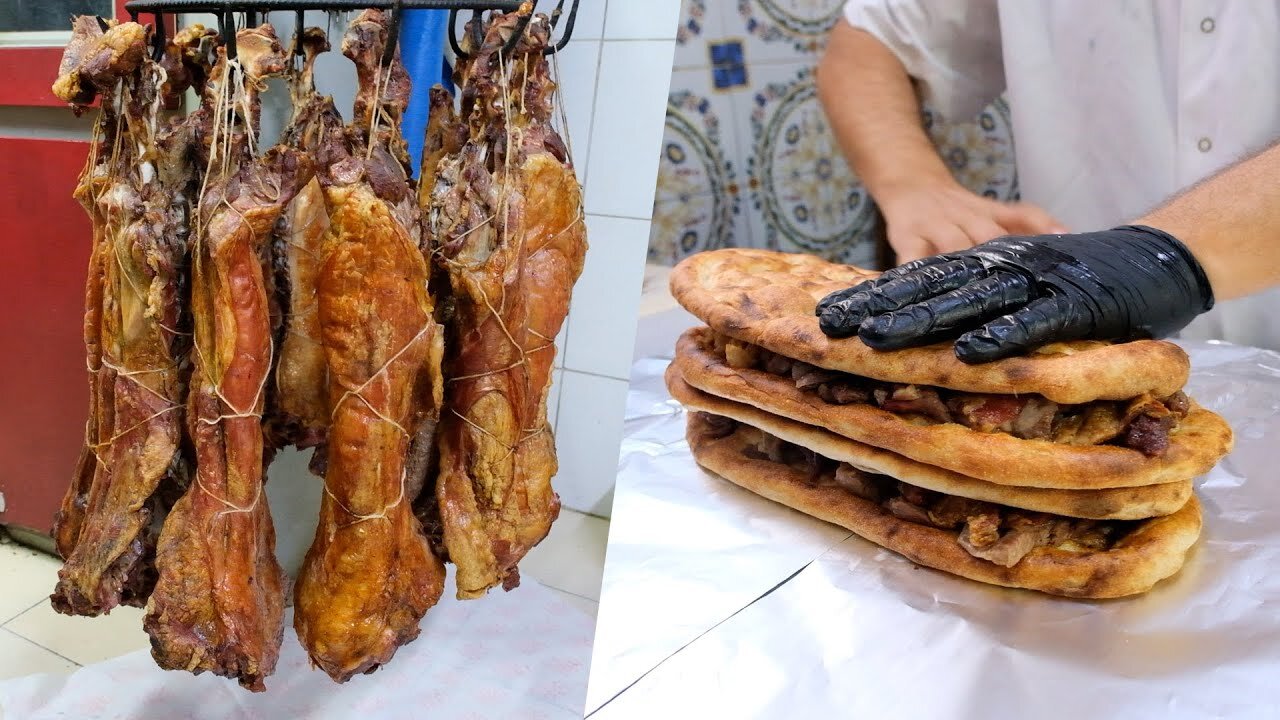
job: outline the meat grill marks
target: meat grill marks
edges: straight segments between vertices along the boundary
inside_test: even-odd
[[[194,327],[194,370],[188,397],[188,429],[196,451],[195,480],[174,506],[162,530],[157,553],[158,578],[143,625],[151,636],[153,657],[162,668],[214,673],[235,678],[250,690],[261,691],[276,662],[283,629],[283,574],[274,556],[274,533],[263,487],[265,459],[261,417],[272,358],[271,323],[264,268],[265,243],[282,209],[314,174],[307,158],[293,149],[276,148],[255,159],[258,99],[265,78],[284,70],[284,52],[269,25],[239,32],[239,58],[229,63],[222,50],[195,121],[209,123],[197,135],[209,144],[202,150],[209,161],[194,229],[192,296]]]
[[[743,451],[748,457],[783,464],[805,473],[811,484],[838,487],[879,506],[883,511],[905,521],[957,532],[956,541],[971,555],[1003,567],[1013,567],[1035,548],[1045,546],[1078,553],[1107,551],[1137,525],[1137,521],[1086,520],[1024,510],[932,491],[884,476],[863,472],[845,463],[838,463],[801,446],[792,444],[758,429],[722,416],[696,413],[697,417],[708,424],[719,439],[739,433],[749,443]]]
[[[542,52],[550,33],[546,16],[534,16],[509,57],[501,52],[517,26],[521,13],[494,14],[487,27],[468,34],[468,58],[456,71],[467,138],[457,151],[451,151],[456,138],[446,127],[437,138],[442,155],[427,219],[436,261],[448,279],[453,309],[448,319],[446,410],[441,418],[438,440],[439,473],[434,500],[420,499],[419,506],[430,525],[438,520],[450,560],[455,563],[458,598],[477,598],[499,583],[508,590],[518,585],[517,562],[547,534],[560,505],[549,481],[558,467],[545,406],[556,337],[567,313],[570,291],[582,269],[586,246],[582,222],[580,192],[562,142],[550,124],[553,84]]]
[[[434,555],[412,510],[412,500],[424,478],[410,476],[406,458],[413,438],[438,415],[443,391],[440,371],[443,335],[434,318],[434,302],[428,291],[428,266],[421,249],[417,203],[402,162],[398,124],[408,97],[408,78],[398,58],[387,68],[379,64],[388,33],[383,12],[369,9],[354,20],[343,42],[343,53],[356,63],[360,84],[355,116],[349,128],[329,128],[317,151],[330,222],[315,280],[319,322],[327,364],[329,426],[325,455],[324,491],[317,530],[295,588],[295,628],[312,661],[339,683],[389,661],[399,646],[417,637],[421,618],[443,593],[444,563]]]
[[[90,159],[76,193],[93,220],[94,238],[86,295],[85,339],[91,390],[91,404],[85,446],[74,481],[55,520],[54,539],[65,561],[52,597],[54,609],[67,614],[96,615],[121,604],[143,605],[155,580],[154,556],[158,524],[185,482],[186,466],[179,450],[188,343],[185,285],[188,217],[196,176],[191,149],[192,129],[186,120],[167,121],[158,111],[186,89],[189,78],[208,70],[208,56],[200,53],[201,38],[195,33],[182,34],[167,46],[167,57],[176,57],[183,71],[171,77],[145,54],[146,29],[132,23],[113,26],[104,33],[94,18],[79,18],[55,90],[72,103],[89,103],[100,93],[104,110],[96,127]]]
[[[917,385],[883,382],[818,367],[715,333],[714,349],[730,367],[756,369],[795,380],[797,389],[818,395],[823,401],[836,405],[867,403],[923,424],[957,423],[981,432],[1003,432],[1025,439],[1039,439],[1071,445],[1115,444],[1137,450],[1150,457],[1159,457],[1169,448],[1169,434],[1190,410],[1189,398],[1181,392],[1159,400],[1148,393],[1125,402],[1097,401],[1081,405],[1060,405],[1037,395],[994,395],[962,392]]]

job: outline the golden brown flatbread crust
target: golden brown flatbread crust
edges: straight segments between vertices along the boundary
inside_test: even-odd
[[[692,387],[681,378],[678,369],[673,365],[666,371],[666,383],[672,397],[689,409],[726,417],[749,425],[794,444],[810,449],[827,458],[849,464],[862,471],[891,477],[919,487],[951,495],[985,501],[1007,506],[1071,517],[1101,520],[1135,520],[1171,514],[1182,508],[1193,493],[1192,480],[1138,487],[1092,490],[1069,490],[1015,487],[986,482],[912,460],[888,451],[849,439],[821,428],[780,417],[754,407],[711,395]]]
[[[972,478],[1005,485],[1080,490],[1142,486],[1188,480],[1208,471],[1232,448],[1232,429],[1217,415],[1196,405],[1171,433],[1168,451],[1152,459],[1133,449],[1116,446],[1074,446],[1042,440],[1025,440],[1006,433],[983,433],[955,423],[919,425],[869,404],[834,405],[797,389],[792,381],[758,370],[730,368],[708,348],[713,334],[703,327],[685,332],[678,342],[675,363],[684,380],[697,389],[803,423],[822,427],[845,437],[882,448],[926,464],[937,466]]]
[[[1126,400],[1148,392],[1163,398],[1184,387],[1191,368],[1187,354],[1174,344],[1161,341],[1141,341],[1119,344],[1076,342],[1051,344],[1032,354],[981,365],[968,365],[956,359],[951,343],[890,352],[873,351],[856,338],[830,339],[821,332],[814,311],[817,301],[830,293],[875,277],[877,273],[830,263],[812,256],[746,249],[729,249],[697,253],[678,264],[670,276],[671,293],[683,307],[721,333],[810,364],[885,381],[929,385],[973,392],[1012,394],[1038,393],[1058,403],[1077,404],[1097,399]]]
[[[1071,597],[1097,599],[1122,597],[1147,591],[1159,581],[1175,574],[1182,566],[1187,552],[1199,537],[1202,522],[1200,505],[1194,496],[1175,514],[1143,521],[1110,550],[1095,552],[1071,552],[1048,547],[1036,548],[1014,566],[1006,568],[970,555],[958,542],[957,533],[901,520],[874,504],[838,487],[810,485],[802,474],[785,465],[752,458],[742,453],[747,443],[737,434],[718,439],[708,432],[704,420],[691,413],[687,436],[694,458],[703,467],[748,490],[796,510],[847,529],[872,542],[907,557],[913,562],[981,582]]]

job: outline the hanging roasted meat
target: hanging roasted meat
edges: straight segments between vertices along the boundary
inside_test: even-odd
[[[90,160],[75,194],[93,219],[94,241],[87,286],[85,334],[91,390],[91,405],[85,446],[74,481],[55,520],[54,537],[65,562],[51,600],[56,610],[67,614],[96,615],[121,604],[143,605],[155,580],[154,555],[158,523],[185,481],[186,467],[179,449],[188,347],[186,328],[185,285],[188,216],[196,178],[189,122],[162,117],[160,112],[209,61],[198,51],[204,40],[197,32],[184,33],[166,47],[166,57],[177,57],[183,73],[167,73],[146,55],[145,28],[130,22],[102,31],[95,18],[78,18],[55,91],[72,103],[88,103],[100,94],[103,110],[94,134]]]
[[[285,309],[284,328],[275,377],[276,385],[273,431],[279,444],[293,444],[301,448],[313,447],[321,443],[328,425],[327,371],[319,319],[316,276],[330,226],[328,206],[318,176],[307,183],[283,212],[277,224],[273,244],[278,294]],[[300,37],[305,60],[291,77],[293,115],[281,142],[313,156],[332,131],[341,132],[342,123],[331,98],[320,95],[315,89],[314,72],[317,57],[330,49],[326,34],[321,28],[309,28]]]
[[[562,140],[550,124],[554,87],[543,52],[551,30],[546,16],[533,16],[511,53],[502,50],[532,6],[528,2],[518,13],[494,13],[486,29],[473,26],[468,33],[467,61],[459,64],[458,79],[468,136],[460,150],[441,159],[428,222],[437,261],[448,275],[454,309],[448,322],[446,407],[439,427],[436,508],[420,500],[426,516],[437,510],[449,558],[457,567],[457,596],[475,599],[497,584],[509,590],[519,583],[517,564],[547,533],[560,508],[550,482],[557,469],[554,442],[545,412],[556,337],[567,314],[571,289],[582,270],[586,246],[579,187]]]
[[[152,638],[153,657],[161,667],[231,676],[251,690],[265,690],[264,680],[275,668],[283,631],[284,577],[274,555],[274,534],[264,490],[264,398],[272,363],[271,321],[266,276],[266,243],[281,211],[314,174],[309,159],[297,150],[279,147],[255,157],[260,92],[266,78],[284,72],[286,59],[270,25],[239,32],[237,59],[228,63],[223,50],[206,89],[203,108],[194,115],[208,124],[199,135],[207,142],[208,166],[193,233],[192,312],[194,323],[194,368],[187,405],[188,427],[195,447],[196,469],[192,485],[174,506],[162,530],[157,555],[159,577],[149,603],[144,625]]]
[[[324,492],[316,535],[307,555],[295,591],[295,627],[313,662],[339,682],[388,662],[398,647],[418,636],[420,620],[443,592],[444,563],[434,556],[410,507],[422,479],[409,477],[405,458],[418,431],[438,414],[443,389],[440,372],[442,333],[433,318],[434,302],[428,291],[428,267],[421,250],[417,200],[406,174],[407,155],[397,127],[409,95],[409,79],[397,56],[388,66],[380,63],[389,32],[383,12],[369,9],[354,19],[344,38],[342,52],[356,64],[359,86],[352,123],[347,129],[331,128],[316,151],[331,224],[316,278],[319,320],[327,364],[329,423],[325,454]]]

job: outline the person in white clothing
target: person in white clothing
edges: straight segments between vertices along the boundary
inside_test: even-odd
[[[1259,0],[850,0],[831,36],[817,75],[819,96],[846,157],[885,215],[889,240],[900,262],[963,249],[1002,236],[1103,230],[1144,215],[1170,195],[1263,148],[1280,137],[1280,1]],[[1003,204],[970,193],[953,179],[922,128],[917,92],[946,118],[967,118],[1005,91],[1010,106],[1022,203]],[[1183,338],[1214,338],[1280,350],[1280,290],[1275,289],[1220,303],[1182,330]]]

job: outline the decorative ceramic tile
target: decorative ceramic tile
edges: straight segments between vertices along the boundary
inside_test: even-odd
[[[749,38],[748,49],[751,63],[793,61],[807,57],[815,60],[825,44],[828,33],[841,16],[844,0],[737,0],[736,17],[730,18],[727,33],[732,34],[743,34]]]
[[[712,83],[715,88],[722,91],[746,86],[748,82],[748,72],[744,60],[742,42],[734,39],[721,42],[711,43],[708,46],[712,63],[710,70],[712,79]]]
[[[974,192],[997,200],[1006,201],[1018,199],[1018,190],[1010,112],[1007,102],[1001,97],[981,110],[976,118],[963,122],[947,122],[926,107],[923,116],[926,129],[953,174],[960,183]]]
[[[727,18],[732,12],[730,4],[721,0],[683,0],[676,32],[676,46],[673,67],[679,69],[696,67],[703,68],[709,67],[711,63],[707,42],[721,40],[725,36],[724,28]]]
[[[834,261],[849,262],[867,255],[877,214],[870,197],[846,164],[819,103],[811,66],[765,66],[757,70],[757,77],[767,81],[755,86],[748,112],[739,104],[739,118],[748,117],[753,144],[747,166],[755,221],[752,244],[779,250],[812,253]]]
[[[817,99],[813,71],[830,28],[840,19],[843,0],[685,0],[682,10],[660,167],[649,253],[650,262],[673,263],[693,252],[721,247],[762,247],[817,254],[829,259],[872,267],[877,265],[878,214],[872,200],[845,162]],[[946,121],[924,108],[924,126],[958,180],[976,193],[1002,200],[1018,199],[1009,108],[999,99],[972,119],[961,122]]]
[[[669,97],[662,153],[660,160],[649,254],[650,260],[669,263],[696,251],[732,246],[733,242],[734,218],[741,199],[741,187],[737,164],[738,146],[732,124],[733,105],[727,97],[706,91],[707,80],[703,69],[679,71],[673,74],[673,91]],[[688,88],[702,85],[701,91]]]

